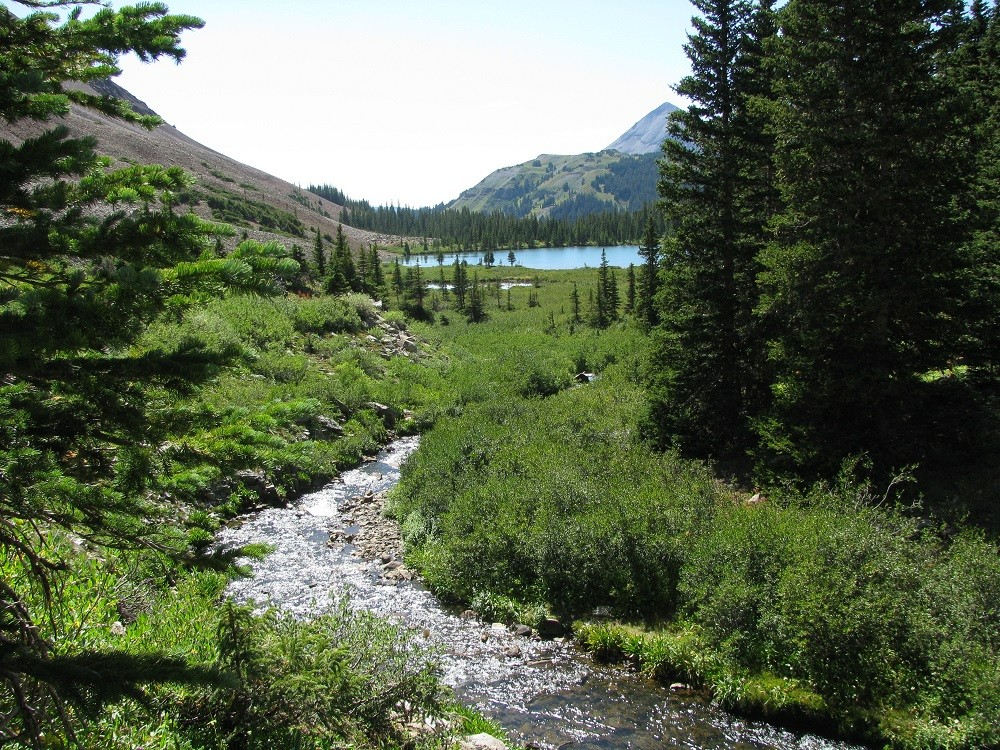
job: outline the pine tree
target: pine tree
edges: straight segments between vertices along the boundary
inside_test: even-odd
[[[407,268],[403,289],[403,309],[410,315],[417,318],[423,318],[427,316],[427,311],[425,306],[426,288],[420,264],[417,265]]]
[[[465,310],[467,291],[468,293],[467,262],[456,259],[454,264],[453,279],[454,291],[456,298],[456,309],[460,311]]]
[[[969,294],[961,312],[962,319],[968,322],[967,346],[962,359],[976,380],[990,382],[1000,377],[1000,80],[995,72],[1000,68],[1000,6],[996,3],[988,10],[984,2],[974,2],[962,30],[962,43],[958,53],[946,56],[944,60],[947,72],[962,93],[963,115],[968,135],[967,152],[973,159],[973,177],[969,181],[968,207],[970,235],[966,250],[965,274],[960,283]]]
[[[576,282],[574,282],[571,294],[571,301],[572,317],[571,319],[573,323],[579,323],[582,321],[581,314],[580,298]]]
[[[363,248],[359,248],[355,265],[356,276],[358,280],[358,290],[368,295],[369,291],[370,271],[368,266],[369,258],[367,251]]]
[[[639,319],[645,330],[650,330],[656,325],[659,319],[657,309],[656,298],[659,288],[660,240],[652,215],[647,219],[643,242],[640,246],[638,253],[644,260],[640,273],[640,292],[638,302]]]
[[[335,240],[335,246],[332,260],[336,267],[337,279],[333,286],[337,292],[361,291],[362,281],[357,271],[353,256],[343,231],[342,224],[338,224],[338,228]]]
[[[650,426],[660,445],[675,444],[699,456],[731,457],[739,455],[751,445],[751,423],[759,406],[757,395],[765,385],[760,370],[763,348],[753,313],[757,298],[756,256],[764,241],[763,211],[758,225],[749,224],[743,216],[759,165],[748,158],[748,143],[760,137],[758,121],[750,117],[751,97],[757,90],[750,53],[759,18],[752,0],[694,0],[702,16],[693,19],[694,31],[685,47],[694,73],[681,81],[676,90],[693,101],[688,110],[673,113],[667,127],[673,137],[664,142],[660,188],[666,215],[674,228],[664,244],[664,267],[659,302]]]
[[[776,162],[784,206],[777,222],[777,238],[762,256],[763,310],[772,328],[770,352],[776,369],[775,404],[760,432],[775,461],[807,473],[833,473],[846,456],[865,452],[883,469],[925,459],[920,448],[937,430],[926,407],[946,384],[926,378],[927,373],[948,368],[960,350],[959,310],[966,290],[953,283],[965,264],[959,252],[964,228],[952,203],[968,181],[955,115],[962,110],[950,79],[938,73],[954,42],[950,20],[961,15],[961,4],[950,0],[855,1],[847,5],[831,0],[791,0],[781,11],[781,33],[774,41],[777,101],[772,119],[778,145]]]
[[[174,196],[193,182],[180,168],[134,165],[111,170],[96,156],[94,139],[72,138],[64,124],[52,124],[19,145],[0,141],[0,372],[0,556],[26,571],[15,580],[0,580],[0,741],[27,746],[70,745],[74,708],[90,713],[125,695],[142,696],[144,684],[206,679],[165,645],[162,653],[83,652],[70,654],[51,641],[44,610],[58,599],[64,564],[53,538],[69,534],[109,557],[117,550],[170,546],[153,503],[159,482],[157,448],[178,425],[162,394],[176,394],[211,376],[230,354],[191,339],[140,351],[134,345],[157,315],[180,317],[198,300],[238,289],[273,295],[299,268],[280,246],[244,241],[223,258],[212,251],[221,228],[171,208]],[[151,129],[161,121],[136,114],[126,103],[78,86],[118,75],[118,57],[131,51],[144,60],[185,57],[178,38],[183,31],[202,26],[198,18],[169,14],[162,4],[150,3],[117,11],[103,7],[85,19],[77,8],[63,24],[51,11],[19,17],[0,5],[0,116],[9,122],[51,120],[69,113],[72,103]],[[22,3],[32,8],[60,8],[70,3]],[[44,594],[28,605],[30,591]],[[161,394],[154,408],[150,392]]]
[[[473,278],[469,292],[469,300],[468,305],[465,311],[467,319],[471,322],[476,323],[486,320],[485,301],[485,297],[483,289],[478,280],[478,274],[474,272]]]
[[[625,313],[630,315],[634,313],[636,308],[636,278],[634,264],[630,263],[626,271],[626,282],[627,284],[625,305],[624,309]]]
[[[392,273],[392,281],[393,291],[396,298],[397,305],[400,304],[400,300],[404,287],[404,283],[399,262],[399,260],[395,258]]]
[[[313,260],[317,279],[321,280],[325,279],[327,270],[326,265],[326,257],[321,234],[319,228],[315,228],[315,236],[313,248]]]
[[[616,273],[612,270],[609,275],[606,294],[609,317],[611,321],[617,321],[619,318],[619,310],[621,302]]]
[[[375,299],[382,299],[385,293],[385,279],[381,260],[379,256],[377,247],[373,243],[369,249],[368,265],[369,271],[369,278],[368,282],[369,292]]]
[[[439,285],[441,289],[443,299],[447,300],[450,295],[449,285],[448,285],[443,266],[439,266]]]

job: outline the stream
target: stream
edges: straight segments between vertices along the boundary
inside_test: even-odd
[[[676,748],[752,748],[842,750],[849,746],[809,735],[790,733],[760,722],[743,721],[719,710],[702,697],[678,694],[623,669],[599,665],[566,641],[519,637],[507,629],[465,617],[439,603],[418,581],[386,581],[380,560],[363,560],[352,544],[329,546],[331,534],[344,533],[348,542],[357,531],[350,505],[359,499],[390,488],[398,479],[401,464],[417,447],[419,438],[403,438],[391,444],[373,461],[346,473],[319,491],[303,496],[285,508],[270,508],[245,517],[240,524],[220,532],[217,543],[225,549],[262,541],[275,548],[264,560],[249,561],[254,576],[233,581],[227,591],[234,600],[260,607],[276,606],[303,616],[319,613],[347,594],[353,607],[368,610],[413,629],[441,648],[443,677],[461,700],[502,724],[514,742],[541,748],[590,748],[652,750]]]

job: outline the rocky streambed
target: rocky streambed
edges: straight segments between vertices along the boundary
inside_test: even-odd
[[[550,634],[485,622],[469,611],[455,611],[440,604],[402,560],[399,528],[382,514],[385,492],[396,483],[402,463],[417,446],[418,438],[404,438],[393,443],[375,459],[284,508],[268,508],[250,516],[218,536],[223,548],[264,541],[275,549],[266,559],[251,562],[254,576],[232,582],[228,593],[238,601],[278,607],[306,616],[323,611],[347,596],[353,607],[368,610],[402,624],[441,649],[443,677],[465,703],[473,704],[504,725],[513,740],[541,748],[634,748],[641,750],[676,748],[827,748],[844,747],[816,737],[785,732],[762,723],[741,721],[720,711],[700,696],[676,693],[621,669],[600,666],[581,653],[550,624]]]

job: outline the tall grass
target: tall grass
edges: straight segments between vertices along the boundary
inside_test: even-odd
[[[587,618],[596,607],[609,608],[620,618],[654,625],[649,635],[591,626],[581,631],[593,648],[608,655],[635,653],[653,675],[702,684],[728,707],[791,722],[806,722],[870,741],[908,748],[996,746],[1000,741],[1000,606],[989,592],[1000,590],[1000,556],[995,542],[974,531],[956,531],[920,521],[912,509],[871,502],[882,493],[849,480],[803,492],[767,487],[758,502],[717,480],[709,467],[647,450],[635,431],[643,408],[644,337],[626,322],[598,332],[573,323],[568,310],[573,280],[585,296],[588,272],[542,275],[541,285],[512,296],[513,311],[494,301],[487,324],[469,325],[460,319],[420,329],[452,358],[447,377],[462,408],[439,420],[407,464],[393,500],[411,557],[441,595],[468,602],[510,602],[511,607]],[[597,382],[571,388],[569,377],[582,369],[600,373]],[[538,294],[538,306],[526,306],[527,292]]]

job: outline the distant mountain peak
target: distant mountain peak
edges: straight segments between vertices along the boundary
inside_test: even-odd
[[[666,122],[670,113],[679,109],[676,105],[665,102],[637,122],[619,138],[607,147],[625,154],[638,155],[659,152],[662,144],[666,137]]]

